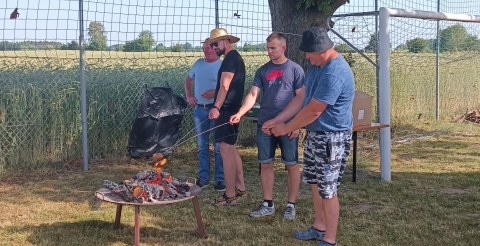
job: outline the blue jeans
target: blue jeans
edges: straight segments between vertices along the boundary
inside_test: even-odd
[[[211,132],[214,140],[215,137],[212,131],[207,131],[214,126],[214,121],[208,119],[208,115],[210,108],[196,107],[194,111],[194,119],[196,135],[205,132],[197,137],[198,156],[199,162],[199,170],[198,168],[199,177],[201,180],[209,182],[210,180],[210,167],[209,138]],[[214,155],[215,169],[214,180],[216,184],[219,181],[224,181],[224,175],[222,158],[221,158],[219,145],[217,142],[214,146]]]
[[[298,164],[298,138],[290,139],[287,135],[283,136],[276,137],[272,134],[273,135],[268,135],[262,132],[261,128],[257,128],[257,138],[256,136],[258,151],[258,160],[260,164],[264,164],[272,162],[275,160],[275,151],[278,145],[281,150],[281,162],[288,166]]]

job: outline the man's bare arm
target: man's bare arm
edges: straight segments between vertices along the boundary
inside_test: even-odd
[[[296,90],[296,95],[282,112],[276,117],[274,118],[279,122],[285,122],[291,119],[300,112],[301,108],[302,109],[305,97],[305,85],[301,88]]]
[[[220,83],[219,91],[218,91],[216,100],[214,106],[218,107],[216,108],[221,108],[226,98],[226,96],[234,76],[234,73],[228,72],[222,72]]]
[[[258,96],[259,92],[260,92],[260,88],[255,86],[252,86],[249,92],[246,96],[243,104],[239,110],[237,114],[238,114],[241,116],[245,115],[254,105]]]
[[[315,99],[312,99],[291,121],[286,124],[286,130],[289,132],[302,128],[311,123],[320,116],[327,106],[327,104],[323,102],[319,101]]]
[[[193,80],[190,76],[187,76],[185,82],[185,86],[184,84],[185,89],[186,97],[190,97],[192,96],[192,92]]]

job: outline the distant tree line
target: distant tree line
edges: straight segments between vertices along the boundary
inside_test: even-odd
[[[193,46],[190,42],[173,44],[168,48],[164,43],[156,43],[152,32],[148,30],[141,31],[135,39],[124,43],[107,46],[107,33],[104,26],[101,22],[96,22],[94,21],[89,23],[88,31],[87,33],[88,37],[85,48],[86,50],[101,51],[114,51],[137,52],[153,51],[162,52],[168,51],[175,52],[202,52],[202,46]],[[67,43],[42,41],[32,41],[18,42],[0,41],[0,50],[79,50],[79,43],[76,41],[71,41]],[[265,43],[258,44],[244,43],[242,47],[237,47],[235,43],[233,46],[239,50],[244,51],[266,51],[267,49]]]
[[[44,50],[51,50],[60,49],[60,48],[63,44],[59,42],[45,41],[26,41],[18,42],[0,41],[0,50],[6,51],[7,50],[39,50],[37,49]]]
[[[141,31],[135,39],[122,44],[118,44],[107,46],[107,32],[101,22],[90,22],[89,24],[85,49],[87,50],[106,51],[115,51],[136,52],[155,51],[162,52],[166,51],[177,52],[198,52],[202,51],[201,46],[193,46],[190,42],[173,44],[169,48],[163,43],[157,43],[152,32],[148,30]],[[460,24],[455,24],[440,31],[440,41],[437,45],[437,39],[426,39],[419,37],[408,40],[404,43],[397,46],[394,50],[405,50],[412,53],[429,52],[435,51],[438,45],[441,52],[476,51],[480,51],[480,41],[477,36],[468,33],[465,27]],[[77,41],[72,41],[68,43],[64,43],[47,41],[26,41],[18,42],[0,41],[0,50],[79,50],[79,45]],[[248,42],[238,47],[234,44],[235,48],[241,51],[267,51],[266,43],[254,44]],[[360,49],[365,52],[375,52],[378,36],[376,32],[370,36],[369,41],[366,46]],[[349,45],[343,43],[335,46],[336,50],[343,53],[350,53],[354,51]]]
[[[433,52],[437,50],[437,46],[438,44],[440,52],[478,51],[480,51],[480,41],[477,36],[469,34],[464,26],[460,24],[456,24],[440,30],[440,42],[437,44],[437,39],[426,39],[418,37],[408,40],[404,43],[397,46],[394,50],[404,50],[412,53]],[[365,52],[375,52],[378,36],[376,32],[370,36],[368,44],[361,50]],[[350,53],[355,51],[348,45],[344,43],[335,46],[336,50],[343,53]]]

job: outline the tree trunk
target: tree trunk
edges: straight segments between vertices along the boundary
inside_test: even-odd
[[[298,1],[294,0],[268,0],[271,16],[272,26],[272,30],[284,33],[286,33],[287,41],[287,45],[286,56],[290,59],[302,66],[305,71],[309,64],[309,62],[305,58],[305,54],[298,49],[300,45],[303,31],[313,26],[319,26],[327,28],[327,19],[341,6],[345,4],[348,0],[335,0],[328,12],[321,12],[314,6],[306,10],[303,7],[297,10],[295,7]]]

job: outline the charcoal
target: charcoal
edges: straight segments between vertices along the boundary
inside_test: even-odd
[[[102,180],[104,187],[110,190],[112,194],[128,202],[134,202],[141,203],[146,202],[165,201],[184,198],[190,196],[190,186],[185,182],[173,177],[169,173],[165,172],[158,173],[152,170],[144,170],[139,172],[129,180],[118,183],[108,180]],[[138,197],[134,197],[133,191],[136,187],[140,187],[144,190]]]

